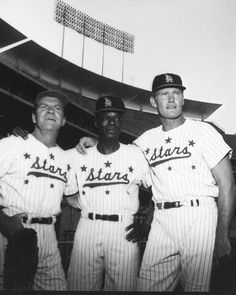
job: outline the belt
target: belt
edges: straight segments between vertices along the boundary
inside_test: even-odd
[[[103,215],[91,213],[88,213],[88,218],[92,220],[96,220],[100,219],[98,220],[113,221],[119,221],[119,215]]]
[[[156,207],[159,209],[163,209],[178,208],[184,206],[199,206],[200,201],[198,200],[200,199],[196,199],[194,200],[189,200],[169,202],[156,203]]]
[[[39,217],[31,218],[31,219],[27,217],[23,217],[22,219],[23,223],[27,223],[31,224],[35,223],[42,224],[47,224],[49,225],[53,223],[53,218],[51,217]]]

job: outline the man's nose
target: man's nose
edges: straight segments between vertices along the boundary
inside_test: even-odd
[[[53,113],[54,113],[54,107],[52,106],[48,106],[48,112]]]
[[[109,120],[109,124],[110,124],[114,125],[115,123],[115,118],[110,118]]]
[[[171,102],[175,101],[174,100],[174,95],[170,93],[168,97],[168,101]]]

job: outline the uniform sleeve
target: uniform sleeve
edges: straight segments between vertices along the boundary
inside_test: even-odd
[[[231,158],[232,154],[232,149],[228,146],[219,132],[213,127],[209,124],[205,123],[201,131],[202,147],[202,154],[208,165],[210,169],[214,168],[228,153]]]
[[[146,133],[143,134],[134,140],[133,143],[135,145],[141,149],[143,151],[145,150],[145,146],[147,141],[146,138]]]
[[[148,162],[144,155],[142,151],[139,147],[134,145],[134,148],[136,152],[137,162],[140,178],[142,183],[144,187],[148,187],[151,186],[151,170],[149,166]]]
[[[71,195],[76,193],[79,191],[77,178],[76,171],[76,153],[78,152],[73,150],[75,149],[73,149],[66,151],[67,155],[67,156],[69,159],[70,166],[71,168],[68,174],[67,181],[65,188],[64,194],[67,195]]]
[[[11,137],[7,137],[0,140],[0,178],[4,176],[9,170],[11,166],[14,162],[17,156],[19,149],[19,145],[18,143],[22,140],[23,142],[23,139],[19,139],[14,136],[9,136]]]

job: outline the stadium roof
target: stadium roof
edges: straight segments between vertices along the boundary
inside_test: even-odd
[[[113,95],[122,97],[128,110],[126,116],[126,123],[124,127],[124,133],[133,137],[139,135],[144,131],[152,127],[160,125],[156,113],[156,109],[151,106],[149,102],[151,92],[146,90],[118,82],[95,73],[80,67],[60,57],[49,51],[32,41],[1,19],[0,24],[0,62],[1,82],[0,80],[1,106],[1,111],[0,115],[5,116],[4,112],[8,109],[8,115],[11,109],[3,98],[8,98],[8,103],[10,97],[27,106],[32,107],[33,100],[37,94],[44,89],[59,89],[69,95],[71,101],[68,114],[68,121],[70,125],[75,127],[86,133],[94,134],[93,120],[93,112],[96,100],[99,96],[108,95]],[[213,112],[221,106],[220,104],[209,103],[185,99],[184,113],[186,117],[203,120],[207,119]]]

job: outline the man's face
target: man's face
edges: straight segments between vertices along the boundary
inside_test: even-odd
[[[183,91],[181,89],[173,87],[169,87],[171,88],[167,88],[161,89],[157,91],[156,92],[154,96],[154,100],[152,101],[151,102],[153,106],[157,107],[157,109],[159,114],[162,118],[171,119],[175,119],[181,116],[182,114],[182,110],[184,103]]]
[[[35,112],[32,116],[33,123],[37,125],[40,129],[49,130],[58,130],[63,126],[65,125],[65,121],[66,121],[64,114],[64,107],[60,100],[55,97],[42,97],[37,104]]]
[[[121,132],[122,127],[124,119],[124,114],[120,112],[110,111],[103,111],[105,112],[98,113],[96,117],[96,122],[95,122],[100,138],[105,139],[118,139]]]

